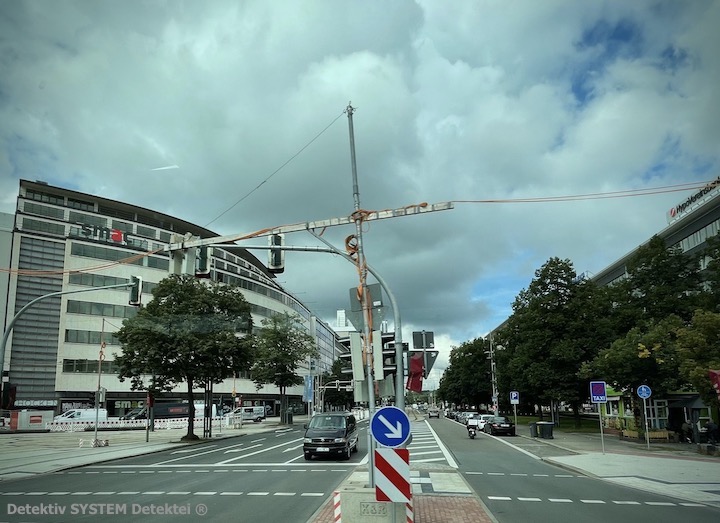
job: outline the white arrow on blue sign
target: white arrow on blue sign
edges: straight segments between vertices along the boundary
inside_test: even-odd
[[[373,415],[370,422],[370,430],[372,435],[378,444],[391,448],[397,447],[403,445],[408,439],[410,435],[410,422],[408,417],[404,411],[396,407],[389,406],[377,410]]]

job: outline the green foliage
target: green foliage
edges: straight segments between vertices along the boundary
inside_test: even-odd
[[[720,369],[720,313],[697,310],[694,315],[690,324],[677,330],[677,344],[681,362],[681,373],[699,394],[704,402],[709,405],[719,406],[718,396],[711,383],[708,374],[709,369]]]
[[[252,336],[247,335],[253,329],[250,308],[239,288],[196,279],[187,275],[171,275],[160,282],[153,291],[153,299],[132,318],[126,319],[116,335],[123,347],[122,353],[115,356],[115,364],[119,367],[119,380],[131,379],[132,390],[169,391],[183,381],[187,384],[189,402],[193,405],[193,389],[206,383],[217,383],[249,368],[254,356]],[[192,435],[192,422],[187,429]]]
[[[324,389],[324,403],[337,407],[350,407],[354,402],[354,395],[352,391],[342,390],[331,388]],[[343,360],[337,359],[333,364],[330,371],[323,374],[321,378],[321,384],[326,384],[335,381],[348,381],[352,379],[352,374],[345,374],[342,372],[343,366]]]
[[[448,366],[441,377],[437,391],[438,398],[459,405],[477,405],[490,402],[492,393],[491,377],[489,355],[489,344],[480,337],[452,349]]]
[[[275,315],[262,321],[262,326],[256,337],[257,345],[256,360],[251,369],[251,375],[258,391],[263,385],[273,384],[279,388],[281,399],[281,409],[285,409],[285,395],[287,387],[303,384],[303,377],[297,374],[297,370],[301,362],[318,354],[314,339],[305,329],[299,316],[285,313]]]

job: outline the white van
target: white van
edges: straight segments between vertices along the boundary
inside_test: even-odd
[[[247,421],[260,422],[266,418],[266,410],[264,406],[250,406],[246,407],[238,407],[224,416],[230,418],[236,418],[241,417],[242,421]]]
[[[54,422],[95,422],[97,414],[98,421],[107,421],[108,419],[107,409],[93,409],[71,409],[54,418]]]

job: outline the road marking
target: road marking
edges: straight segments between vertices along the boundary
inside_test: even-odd
[[[137,495],[141,492],[137,491],[123,491],[116,494],[121,495]]]
[[[190,448],[192,449],[187,449],[179,450],[171,452],[171,454],[175,454],[192,453],[198,451],[195,449]],[[206,448],[217,447],[217,445],[215,444],[209,444],[211,445],[206,445],[202,448],[208,449]]]
[[[613,501],[614,504],[623,505],[640,505],[640,503],[635,501]]]
[[[438,437],[436,433],[430,425],[427,419],[424,422],[429,430],[432,434],[435,439],[445,458],[449,466],[450,466],[456,469],[458,468],[458,465],[450,453],[447,448]]]
[[[277,492],[272,495],[277,496],[294,496],[297,494],[293,492]]]
[[[518,500],[521,501],[539,502],[542,500],[539,498],[529,498],[519,497]]]
[[[228,447],[217,448],[209,450],[203,452],[199,452],[191,455],[183,456],[169,460],[154,464],[156,465],[160,465],[177,461],[185,459],[190,457],[194,457],[217,452],[244,445],[244,442],[239,444]]]
[[[509,497],[493,496],[488,496],[488,499],[492,500],[496,500],[509,501],[513,498]]]
[[[96,492],[92,494],[94,495],[112,495],[116,493],[113,491],[100,491],[102,492]]]
[[[189,495],[192,493],[189,491],[171,491],[166,493],[168,495]]]
[[[25,494],[27,495],[43,495],[47,494],[46,490],[45,492],[29,492]]]
[[[325,495],[324,493],[317,493],[309,492],[307,493],[300,493],[301,497],[321,497]]]
[[[140,494],[145,495],[162,495],[166,492],[162,491],[147,491]]]
[[[550,502],[565,503],[572,503],[573,501],[569,499],[563,498],[550,498],[548,499]]]
[[[265,496],[269,495],[269,492],[248,492],[247,495],[250,496]]]
[[[676,506],[676,504],[671,502],[653,502],[649,501],[644,503],[647,505],[654,506]]]
[[[225,465],[237,460],[249,457],[260,453],[267,452],[272,450],[299,442],[302,439],[297,439],[286,442],[272,446],[266,448],[262,450],[257,451],[246,454],[233,458],[228,459],[221,462],[217,463],[217,465]]]
[[[255,443],[263,441],[267,439],[268,438],[258,438],[260,439],[253,440],[249,443]]]
[[[197,491],[199,492],[194,492],[193,495],[214,495],[218,493],[215,491]]]
[[[588,504],[605,504],[606,502],[602,500],[587,500],[581,499],[580,502]]]
[[[242,492],[221,492],[220,495],[237,496],[241,495],[244,493]]]

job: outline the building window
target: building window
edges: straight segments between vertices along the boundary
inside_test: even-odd
[[[133,225],[130,223],[125,222],[117,220],[112,220],[112,228],[120,230],[129,233],[133,233]]]
[[[67,312],[76,314],[102,316],[120,318],[129,318],[134,317],[137,313],[137,308],[132,306],[115,305],[111,304],[88,302],[72,300],[68,300],[67,305]]]
[[[61,236],[65,236],[65,225],[50,222],[46,222],[25,217],[22,219],[22,230],[27,231],[33,231],[51,234]]]
[[[148,238],[155,239],[156,237],[156,229],[151,228],[140,225],[136,225],[136,234],[139,236],[147,237]]]
[[[90,215],[73,211],[69,211],[69,221],[75,223],[79,223],[87,225],[94,225],[102,227],[107,227],[107,219],[104,217]]]
[[[65,204],[64,197],[59,196],[31,189],[28,189],[26,192],[25,197],[33,200],[56,205],[64,206]]]
[[[93,212],[95,211],[95,207],[94,202],[85,201],[77,199],[68,198],[67,203],[67,207],[76,209],[81,210]]]
[[[24,212],[58,219],[63,220],[65,212],[64,209],[38,204],[31,202],[25,201],[23,207]]]

